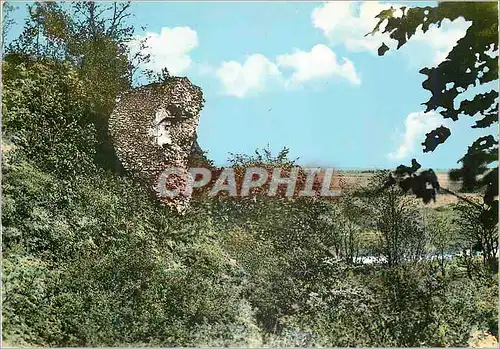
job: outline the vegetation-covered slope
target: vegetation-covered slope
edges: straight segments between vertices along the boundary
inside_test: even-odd
[[[194,200],[188,212],[181,216],[159,204],[117,164],[105,128],[117,92],[130,88],[132,67],[126,59],[125,44],[131,33],[114,16],[127,11],[127,5],[80,3],[65,7],[52,3],[34,3],[25,33],[10,47],[3,63],[3,137],[2,158],[3,339],[11,345],[48,346],[360,346],[467,346],[471,333],[479,329],[497,335],[498,310],[497,235],[496,225],[482,219],[482,211],[467,202],[437,210],[416,202],[395,186],[380,191],[387,174],[378,172],[366,185],[345,187],[345,195],[336,202],[305,199],[288,200],[262,197],[251,200]],[[265,157],[233,157],[234,164],[260,163],[288,163],[285,151],[276,156],[266,153]],[[93,13],[109,7],[92,31],[89,25]],[[359,258],[364,256],[380,258],[381,263],[363,264]],[[46,40],[35,40],[43,34]]]

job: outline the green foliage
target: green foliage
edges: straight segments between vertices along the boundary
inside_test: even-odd
[[[433,263],[411,263],[393,267],[348,265],[335,257],[335,245],[350,235],[332,225],[342,214],[344,223],[350,216],[363,229],[365,223],[355,219],[363,198],[347,197],[339,202],[303,201],[283,200],[196,202],[186,215],[180,216],[154,204],[137,183],[102,170],[73,177],[65,181],[32,165],[20,150],[10,150],[4,168],[3,244],[4,256],[4,334],[12,342],[29,345],[72,346],[122,345],[169,346],[265,346],[352,346],[356,345],[373,346],[465,345],[473,328],[492,329],[497,315],[494,301],[498,295],[492,281],[466,278],[450,271],[442,274]],[[338,215],[326,220],[333,211]]]
[[[459,231],[464,245],[463,248],[468,250],[469,254],[477,252],[482,252],[483,263],[494,271],[498,271],[498,262],[497,258],[498,250],[498,237],[497,218],[493,217],[490,211],[492,208],[485,205],[475,205],[465,202],[461,202],[456,205],[455,209],[457,213],[455,220],[459,227]]]
[[[308,295],[307,301],[301,311],[283,320],[289,331],[302,334],[308,341],[305,345],[318,345],[330,347],[366,346],[407,347],[430,346],[434,347],[449,346],[463,346],[467,343],[472,327],[483,326],[495,316],[493,295],[499,292],[492,281],[482,280],[483,284],[467,279],[459,279],[438,275],[430,264],[400,266],[393,268],[351,273],[347,270],[337,278],[323,281],[324,285]],[[488,303],[487,309],[483,308]]]
[[[137,185],[126,179],[118,179],[102,171],[94,175],[79,176],[65,182],[34,167],[23,160],[10,161],[4,172],[6,183],[3,189],[4,198],[3,223],[5,227],[3,239],[5,266],[4,280],[7,295],[4,301],[4,331],[15,338],[19,332],[26,343],[42,345],[85,346],[146,342],[150,344],[173,345],[193,345],[198,327],[204,327],[208,337],[222,344],[225,334],[231,332],[229,328],[239,324],[240,291],[238,271],[226,262],[224,252],[214,241],[209,218],[194,214],[192,219],[179,217],[170,212],[155,206]],[[220,299],[225,299],[225,306],[221,306]],[[209,331],[206,326],[216,326]]]
[[[116,93],[128,87],[130,62],[125,60],[124,44],[131,32],[122,24],[127,15],[128,4],[77,3],[73,4],[38,3],[31,6],[26,29],[3,62],[3,136],[10,149],[3,147],[2,169],[3,335],[10,344],[26,346],[245,346],[465,346],[474,328],[497,333],[498,307],[497,273],[472,255],[466,256],[475,269],[466,269],[455,259],[447,263],[418,259],[437,248],[443,255],[458,246],[473,245],[491,257],[495,249],[485,248],[495,238],[489,205],[473,205],[438,213],[426,209],[429,219],[394,185],[381,192],[383,172],[366,188],[343,188],[344,196],[336,201],[330,200],[257,197],[245,199],[196,200],[183,216],[157,205],[140,183],[108,169],[94,156],[107,142],[102,126]],[[274,156],[268,148],[249,156],[233,154],[229,162],[235,166],[294,166],[286,148]],[[386,255],[387,264],[362,265],[357,257]],[[416,161],[411,166],[398,169],[410,178],[420,167]],[[167,70],[159,78],[168,80]]]
[[[17,64],[11,61],[16,57],[7,57],[3,65],[3,77],[4,81],[3,98],[3,135],[13,140],[16,146],[21,147],[27,156],[37,162],[44,170],[53,172],[61,176],[74,175],[80,171],[88,170],[92,162],[92,157],[95,152],[96,141],[95,128],[88,120],[88,116],[85,112],[87,99],[84,92],[83,83],[78,77],[75,71],[68,63],[53,61],[34,61]]]
[[[379,237],[380,241],[379,245],[380,251],[389,266],[398,265],[405,261],[417,261],[423,257],[428,239],[428,235],[425,229],[423,217],[420,211],[413,200],[406,196],[404,192],[397,186],[390,186],[384,190],[374,192],[369,188],[378,188],[382,187],[386,177],[386,173],[382,172],[374,177],[372,181],[364,191],[366,194],[367,215],[372,218],[371,227],[376,229],[379,233]]]
[[[447,256],[456,252],[461,246],[458,235],[457,228],[453,223],[453,219],[452,216],[442,211],[429,211],[427,217],[427,223],[430,239],[428,249],[430,253],[437,257],[441,269],[441,273],[445,274],[446,272]]]
[[[398,49],[409,41],[420,27],[424,33],[433,25],[440,26],[445,19],[454,20],[460,17],[472,23],[464,37],[460,39],[443,62],[433,68],[423,68],[420,72],[428,77],[421,86],[432,94],[426,105],[426,112],[437,111],[445,118],[451,118],[454,122],[462,115],[478,118],[473,128],[486,128],[498,123],[498,90],[494,89],[485,93],[477,93],[471,100],[463,98],[465,93],[470,92],[471,88],[498,80],[498,4],[494,2],[441,2],[435,7],[416,7],[404,9],[403,17],[394,17],[394,8],[382,12],[378,15],[379,21],[372,33],[382,31],[398,42]],[[451,173],[451,178],[457,180],[461,179],[465,190],[470,191],[478,188],[485,189],[484,202],[492,208],[490,217],[495,217],[498,222],[498,205],[498,166],[491,167],[498,159],[498,141],[493,134],[477,139],[469,148],[465,156],[461,158],[462,168]],[[452,133],[447,127],[442,126],[426,134],[426,140],[422,143],[425,152],[434,151],[439,144],[444,143]],[[379,51],[379,55],[383,55],[387,50],[387,45],[383,44]],[[380,29],[382,23],[386,24],[384,30]]]
[[[279,165],[283,167],[291,166],[295,165],[295,161],[298,159],[292,160],[288,158],[289,149],[285,147],[274,156],[271,151],[268,143],[267,147],[261,150],[257,149],[255,151],[255,155],[237,154],[229,153],[230,157],[229,156],[228,162],[233,166],[244,166],[249,167],[263,165]]]
[[[5,46],[4,46],[7,35],[11,28],[15,23],[15,21],[12,17],[12,13],[16,8],[12,3],[5,1],[4,0],[1,4],[2,20],[1,30],[0,47],[2,48],[2,52],[4,52]]]
[[[37,60],[65,62],[71,66],[81,83],[82,92],[85,96],[84,109],[89,123],[96,129],[95,161],[101,166],[115,170],[121,170],[107,132],[107,123],[118,94],[130,88],[135,67],[129,59],[130,51],[127,45],[133,36],[133,27],[127,26],[126,19],[130,16],[128,3],[115,3],[109,4],[90,2],[59,3],[53,2],[38,2],[28,5],[29,16],[26,21],[23,33],[7,47],[7,54],[14,56],[22,62]],[[135,62],[141,62],[143,56],[137,55]]]

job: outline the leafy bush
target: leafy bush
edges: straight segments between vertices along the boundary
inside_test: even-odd
[[[138,182],[108,169],[114,169],[107,152],[106,119],[117,93],[129,87],[133,65],[126,58],[125,42],[132,34],[129,27],[114,26],[117,22],[103,13],[126,14],[127,4],[103,5],[97,37],[87,30],[85,13],[94,13],[98,5],[91,2],[62,7],[56,4],[34,3],[26,29],[3,65],[3,137],[13,143],[13,149],[4,152],[2,161],[3,321],[4,336],[11,344],[27,346],[228,346],[465,346],[473,329],[498,332],[498,275],[489,261],[496,261],[495,224],[490,206],[486,215],[475,207],[446,212],[456,218],[457,229],[471,246],[487,251],[484,264],[472,255],[466,260],[480,272],[465,268],[455,259],[447,264],[422,259],[436,247],[442,254],[460,242],[444,218],[425,221],[421,212],[396,188],[381,192],[380,176],[365,190],[345,190],[346,195],[338,201],[258,197],[247,199],[193,200],[193,205],[183,217],[156,203]],[[286,148],[274,157],[268,149],[251,156],[231,154],[230,164],[241,167],[265,164],[272,166],[293,166]],[[356,257],[361,253],[386,255],[387,264],[359,265]],[[36,39],[43,29],[48,39],[42,47]]]

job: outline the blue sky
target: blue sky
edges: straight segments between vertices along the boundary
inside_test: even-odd
[[[464,33],[469,24],[462,20],[447,23],[424,34],[419,34],[399,51],[391,51],[379,58],[375,52],[384,38],[378,36],[365,38],[364,34],[373,27],[375,14],[392,4],[371,2],[361,3],[339,2],[330,3],[314,2],[210,2],[132,3],[133,23],[139,37],[147,36],[153,60],[148,67],[158,70],[165,66],[175,75],[186,76],[203,90],[206,103],[200,117],[199,144],[217,164],[224,164],[229,153],[249,153],[268,144],[275,151],[287,146],[293,158],[299,157],[299,164],[333,166],[343,168],[391,168],[417,157],[423,166],[439,169],[457,167],[456,162],[465,152],[469,144],[487,131],[470,129],[474,119],[468,117],[454,123],[443,119],[435,114],[424,114],[421,104],[430,96],[421,86],[424,76],[418,73],[420,67],[436,65]],[[420,145],[425,133],[442,124],[452,124],[452,136],[433,153],[424,154]],[[435,3],[399,3],[395,5],[417,6]],[[15,16],[21,19],[25,12],[21,7]]]

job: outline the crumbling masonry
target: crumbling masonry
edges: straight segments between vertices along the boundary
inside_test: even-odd
[[[145,181],[153,190],[158,191],[155,187],[158,176],[166,166],[174,166],[187,169],[190,158],[202,156],[202,152],[197,142],[197,136],[196,132],[199,122],[200,113],[204,102],[201,88],[194,85],[185,77],[180,78],[174,77],[163,83],[155,83],[130,90],[119,97],[116,107],[109,119],[109,131],[118,157],[125,169],[138,178]],[[188,205],[189,198],[178,198],[174,205],[178,209]]]

